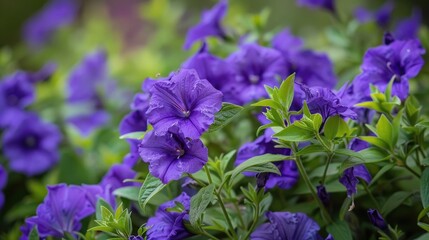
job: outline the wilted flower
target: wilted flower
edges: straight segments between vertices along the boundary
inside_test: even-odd
[[[383,230],[387,229],[387,224],[381,215],[377,210],[373,209],[368,209],[367,214],[368,212],[368,216],[371,222],[374,226]]]
[[[384,91],[393,77],[392,95],[396,95],[403,100],[408,96],[409,88],[409,79],[417,76],[424,63],[424,61],[421,55],[425,52],[421,47],[420,43],[417,39],[404,41],[396,40],[387,45],[384,45],[369,49],[365,54],[362,66],[362,73],[353,81],[354,93],[361,97],[366,97],[370,96],[370,91],[369,84],[373,84],[381,90],[379,91]]]
[[[190,208],[190,197],[185,193],[183,193],[176,198],[161,205],[156,212],[154,216],[149,218],[146,226],[148,227],[147,234],[148,239],[151,240],[159,239],[178,240],[184,239],[192,235],[186,229],[184,225],[183,220],[187,220],[189,217],[188,212]],[[168,209],[176,206],[176,202],[178,202],[184,206],[183,212],[169,211]]]
[[[298,0],[298,4],[301,6],[303,6],[316,9],[319,8],[325,9],[334,13],[336,12],[335,4],[334,0]]]
[[[221,25],[221,22],[225,15],[227,10],[228,4],[227,0],[220,0],[213,8],[209,10],[203,11],[200,23],[193,27],[189,29],[186,38],[184,46],[185,49],[189,49],[195,41],[202,40],[210,36],[214,36],[222,38],[226,36],[225,32]]]
[[[320,228],[318,224],[312,219],[303,213],[279,212],[267,212],[266,215],[269,222],[263,224],[256,229],[251,235],[251,240],[273,240],[296,239],[304,239],[302,240],[318,239],[319,235],[318,232]]]
[[[4,204],[5,198],[4,194],[1,191],[6,186],[7,180],[8,175],[6,170],[4,169],[2,165],[0,165],[0,210],[2,208]]]
[[[347,195],[350,197],[357,192],[357,185],[359,182],[358,178],[360,178],[366,182],[368,184],[371,182],[372,178],[370,174],[364,165],[356,165],[356,166],[346,169],[340,179],[340,183],[344,185],[346,187],[347,191]]]
[[[146,113],[149,121],[153,126],[156,132],[161,133],[166,132],[171,126],[176,125],[183,130],[186,137],[199,138],[203,132],[207,130],[214,121],[215,114],[221,109],[222,103],[222,93],[214,88],[207,80],[199,78],[195,70],[182,69],[178,72],[168,81],[157,81],[151,88],[151,95],[149,107]]]
[[[375,21],[379,26],[383,28],[387,28],[390,22],[391,16],[393,9],[393,2],[389,1],[384,4],[378,9],[376,11],[372,12],[368,10],[363,7],[360,7],[356,8],[354,13],[356,18],[359,22],[364,23],[371,21]]]
[[[68,81],[68,97],[67,99],[70,105],[76,109],[74,114],[67,119],[67,120],[79,130],[82,135],[88,135],[96,128],[106,124],[110,117],[108,113],[103,110],[103,105],[97,89],[107,78],[107,70],[106,55],[104,51],[98,50],[87,55],[80,64],[76,66],[70,74]]]
[[[228,94],[232,96],[237,96],[242,105],[250,102],[268,96],[263,85],[267,85],[271,87],[278,86],[280,81],[286,76],[288,71],[286,62],[284,60],[281,53],[274,49],[260,46],[256,44],[245,44],[237,51],[231,54],[226,60],[231,67],[234,68],[235,76],[231,82],[229,82],[225,88],[225,94]]]
[[[269,136],[264,135],[259,137],[253,142],[247,143],[240,147],[238,151],[236,160],[235,165],[238,165],[253,157],[269,153],[274,154],[280,154],[287,155],[291,152],[289,149],[281,148],[275,148],[275,144]],[[298,181],[299,177],[299,173],[295,162],[291,160],[284,160],[286,161],[277,162],[275,163],[279,170],[282,175],[278,175],[273,173],[268,173],[267,179],[265,183],[265,187],[270,188],[278,187],[284,189],[288,189],[295,185]],[[249,176],[253,176],[256,174],[250,173],[245,173],[245,175]]]
[[[208,160],[208,151],[200,139],[191,139],[184,136],[177,126],[172,126],[167,132],[160,134],[153,131],[147,133],[139,146],[139,153],[144,162],[149,163],[149,170],[152,175],[160,179],[163,183],[167,183],[172,180],[176,180],[180,178],[183,173],[194,173],[200,170]]]
[[[22,115],[22,110],[33,102],[35,98],[34,87],[29,80],[27,75],[23,72],[17,72],[13,74],[4,78],[0,83],[0,127],[4,127],[8,125],[13,122],[17,122],[18,115]]]
[[[69,24],[73,22],[77,14],[78,6],[76,0],[52,0],[38,13],[30,19],[29,19],[24,28],[23,34],[26,41],[30,46],[34,47],[38,47],[46,43],[58,29]]]
[[[4,132],[2,141],[3,145],[3,152],[9,161],[11,169],[17,172],[23,173],[29,176],[39,174],[49,169],[58,162],[59,158],[58,146],[61,140],[61,133],[55,125],[41,121],[38,116],[32,113],[26,113]]]
[[[84,218],[94,213],[94,208],[91,207],[86,197],[85,191],[80,186],[68,186],[64,184],[59,184],[52,186],[48,186],[48,193],[43,202],[37,209],[37,215],[33,217],[27,218],[26,223],[31,225],[32,224],[36,226],[40,237],[45,238],[49,236],[61,238],[67,233],[73,234],[75,231],[79,231],[81,227],[80,221]]]

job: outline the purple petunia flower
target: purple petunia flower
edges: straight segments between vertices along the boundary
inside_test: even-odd
[[[334,0],[298,0],[298,5],[303,6],[314,9],[320,8],[325,9],[333,13],[337,12],[336,11],[335,4]]]
[[[383,230],[385,230],[388,228],[387,224],[381,215],[377,210],[373,209],[368,209],[367,214],[368,212],[368,216],[371,222],[374,226]]]
[[[45,44],[52,36],[57,30],[64,26],[68,25],[73,22],[77,14],[78,8],[77,2],[74,0],[52,0],[38,13],[27,21],[26,25],[24,26],[23,33],[25,41],[32,47],[38,47]]]
[[[252,233],[250,238],[253,240],[276,240],[293,239],[312,240],[319,239],[319,235],[318,232],[320,229],[319,225],[312,219],[303,213],[279,212],[267,212],[266,215],[269,222],[261,225]]]
[[[22,113],[23,109],[28,106],[34,101],[35,97],[34,88],[33,84],[29,81],[28,76],[26,73],[19,71],[7,77],[0,81],[0,127],[5,127],[16,121]]]
[[[3,206],[5,201],[5,197],[2,191],[6,185],[8,176],[7,172],[1,164],[0,166],[0,210]]]
[[[49,169],[58,162],[59,158],[58,146],[61,140],[61,133],[55,125],[41,121],[38,116],[32,113],[26,113],[21,119],[17,119],[17,122],[7,129],[4,133],[2,141],[4,154],[8,159],[12,170],[31,176],[41,173]]]
[[[177,126],[172,126],[167,132],[160,134],[153,131],[147,133],[139,146],[139,153],[144,162],[149,163],[149,170],[152,175],[160,179],[163,183],[167,183],[172,180],[176,180],[180,178],[183,173],[194,173],[200,170],[208,160],[208,151],[200,139],[191,139],[184,136]]]
[[[222,93],[214,88],[207,80],[199,78],[195,70],[182,69],[178,72],[168,81],[159,81],[154,84],[151,89],[151,97],[148,110],[146,112],[148,120],[153,126],[155,131],[159,133],[166,132],[171,126],[176,125],[182,129],[186,137],[199,138],[203,132],[207,130],[214,121],[215,114],[221,109],[222,103]]]
[[[304,43],[303,39],[300,38],[295,36],[291,33],[289,28],[286,28],[279,32],[273,37],[272,42],[272,47],[280,51],[286,55],[290,55],[288,54],[299,50],[303,47]]]
[[[416,39],[418,36],[419,31],[422,20],[422,14],[420,10],[418,9],[414,9],[411,16],[408,18],[402,20],[397,23],[393,34],[394,37],[399,40],[409,40]]]
[[[260,46],[256,44],[245,44],[237,51],[229,56],[226,61],[234,70],[235,74],[234,79],[227,84],[224,89],[225,95],[237,96],[240,104],[246,104],[267,96],[264,85],[272,86],[278,86],[280,81],[284,79],[288,73],[287,64],[279,51],[269,48]]]
[[[201,79],[205,79],[209,81],[217,90],[224,92],[223,90],[225,86],[228,82],[232,81],[233,76],[233,72],[230,67],[226,61],[213,55],[208,52],[206,43],[204,43],[200,50],[197,53],[182,64],[182,68],[187,69],[195,69]],[[224,101],[230,102],[234,102],[234,96],[228,96],[224,94]]]
[[[377,10],[373,12],[372,12],[368,10],[363,7],[360,7],[356,8],[354,14],[356,18],[360,23],[364,23],[375,20],[375,21],[379,26],[383,28],[387,28],[389,24],[394,5],[393,7],[393,1],[389,1],[384,4]]]
[[[253,157],[269,153],[274,154],[280,154],[287,155],[290,153],[290,149],[280,148],[275,148],[275,144],[270,137],[266,135],[262,135],[253,142],[247,143],[240,147],[238,151],[236,160],[235,165],[238,165]],[[299,173],[295,162],[290,160],[284,160],[286,161],[277,162],[276,165],[279,169],[281,176],[273,173],[269,173],[267,179],[265,183],[265,187],[270,188],[278,187],[284,189],[289,189],[295,185],[298,181],[299,177]],[[245,173],[245,175],[250,176],[254,176],[254,173]]]
[[[220,0],[213,8],[209,10],[203,11],[200,23],[196,25],[189,29],[186,38],[184,46],[185,49],[189,49],[194,42],[205,39],[205,38],[210,36],[214,36],[222,38],[225,38],[226,36],[225,32],[221,25],[221,22],[225,15],[228,7],[228,3],[227,0]]]
[[[393,77],[394,81],[392,88],[392,95],[397,95],[402,101],[408,96],[409,88],[408,80],[416,76],[417,76],[424,63],[424,61],[421,55],[425,52],[418,40],[414,39],[405,41],[395,40],[388,45],[384,45],[369,49],[365,54],[362,66],[362,73],[356,77],[353,83],[354,93],[362,98],[370,96],[370,91],[369,84],[373,84],[383,92]]]
[[[108,79],[107,72],[107,63],[105,51],[98,50],[87,55],[80,64],[76,66],[70,74],[68,81],[68,101],[71,106],[76,109],[74,114],[66,120],[79,130],[81,134],[85,136],[91,133],[95,129],[107,123],[110,118],[109,114],[103,110],[103,105],[97,89],[102,85],[104,81]]]
[[[187,212],[189,211],[190,207],[190,197],[185,193],[183,193],[171,201],[165,203],[161,205],[156,212],[154,216],[149,218],[146,225],[148,228],[147,232],[147,236],[149,240],[160,239],[177,240],[184,239],[193,235],[187,231],[183,222],[183,220],[188,220],[189,216]],[[169,208],[176,206],[176,202],[181,203],[185,208],[183,212],[178,212],[168,211],[168,207]]]
[[[350,109],[349,107],[342,103],[340,98],[328,88],[316,87],[308,87],[304,85],[300,84],[299,86],[301,90],[306,94],[304,100],[306,100],[310,112],[314,114],[317,113],[321,114],[323,119],[326,120],[329,116],[339,115],[344,118],[356,119],[357,116],[355,112]]]
[[[37,215],[26,219],[26,225],[21,228],[24,234],[27,230],[33,226],[30,225],[36,226],[40,237],[45,238],[49,236],[61,238],[67,233],[73,234],[75,231],[79,231],[81,227],[80,221],[84,218],[94,213],[94,209],[90,204],[86,196],[86,192],[80,186],[68,186],[64,184],[60,184],[52,186],[48,186],[48,193],[43,203],[39,205],[36,211]]]

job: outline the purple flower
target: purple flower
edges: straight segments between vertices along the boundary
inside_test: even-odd
[[[387,224],[381,215],[377,210],[373,209],[368,209],[367,214],[368,212],[368,216],[371,222],[374,226],[383,230],[387,229],[388,228]]]
[[[334,0],[298,0],[298,5],[303,6],[314,9],[320,8],[325,9],[334,13],[335,13],[335,4]]]
[[[27,74],[23,72],[19,71],[4,78],[0,83],[0,127],[5,127],[12,123],[16,121],[19,116],[24,108],[28,106],[33,102],[35,98],[34,87],[29,80]]]
[[[357,192],[357,185],[359,182],[358,177],[365,181],[368,185],[370,183],[372,178],[370,174],[364,165],[356,165],[356,166],[346,169],[340,179],[340,183],[344,185],[346,188],[348,197],[350,197]]]
[[[195,69],[201,79],[205,79],[209,81],[216,89],[222,91],[225,85],[232,80],[233,74],[230,67],[226,61],[213,55],[208,52],[206,43],[204,43],[200,50],[197,53],[182,64],[182,68],[187,69]],[[223,100],[228,102],[228,99]],[[224,98],[226,97],[224,94]]]
[[[194,173],[200,170],[208,160],[208,151],[200,139],[191,139],[184,136],[177,126],[172,126],[167,132],[160,134],[153,131],[147,133],[139,146],[139,153],[144,162],[149,163],[149,170],[152,175],[160,179],[164,183],[179,179],[183,173]]]
[[[187,212],[189,211],[190,207],[190,197],[185,193],[183,193],[173,200],[165,203],[160,206],[156,212],[154,216],[149,218],[146,225],[148,228],[147,232],[147,236],[149,240],[159,239],[176,240],[184,239],[192,235],[186,229],[183,220],[188,220],[189,216]],[[168,209],[176,206],[176,202],[181,203],[185,208],[183,212],[179,212],[169,211]]]
[[[61,140],[61,133],[55,125],[41,121],[38,116],[32,113],[26,113],[21,119],[17,119],[17,122],[7,129],[4,133],[2,141],[3,145],[3,152],[9,161],[11,169],[17,172],[23,173],[29,176],[39,174],[49,169],[58,162],[59,158],[58,146]]]
[[[199,78],[195,70],[189,70],[183,69],[178,72],[168,81],[159,81],[154,84],[151,89],[151,97],[148,109],[146,113],[149,121],[153,126],[155,131],[159,133],[166,132],[171,126],[176,125],[183,130],[185,136],[193,138],[199,138],[203,132],[207,130],[214,121],[215,114],[221,109],[222,103],[222,93],[214,88],[207,80]]]
[[[101,181],[100,184],[103,188],[109,188],[112,192],[117,189],[122,187],[131,186],[137,186],[135,185],[139,183],[129,182],[124,182],[124,180],[129,179],[134,179],[136,175],[136,173],[130,166],[123,164],[114,164],[105,175]]]
[[[286,28],[275,35],[272,40],[272,44],[273,48],[278,50],[285,54],[286,55],[290,55],[288,54],[299,50],[303,47],[304,43],[303,39],[300,38],[293,35],[288,28]]]
[[[224,17],[228,8],[228,4],[227,0],[220,0],[213,8],[209,10],[203,11],[200,23],[196,25],[189,29],[186,38],[184,46],[185,49],[189,49],[194,42],[205,39],[206,37],[213,36],[224,38],[226,35],[224,30],[221,25],[221,21]]]
[[[34,84],[35,83],[44,82],[48,80],[53,74],[57,68],[57,66],[55,63],[51,62],[46,64],[38,71],[29,73],[26,73],[30,82]]]
[[[270,137],[264,135],[259,137],[253,142],[247,143],[241,146],[237,154],[235,165],[238,165],[253,157],[269,153],[274,154],[282,154],[287,155],[290,153],[290,149],[279,148],[275,148],[275,144]],[[294,161],[287,160],[276,163],[276,165],[279,169],[281,176],[273,173],[269,173],[267,180],[265,183],[265,187],[270,188],[278,187],[284,189],[289,189],[295,185],[298,181],[299,177],[299,173],[296,165]],[[245,173],[245,175],[249,176],[253,176],[256,174],[250,173]]]
[[[310,112],[314,114],[317,113],[321,114],[323,119],[326,120],[329,116],[339,115],[344,118],[356,119],[357,116],[355,112],[350,109],[349,107],[342,103],[340,98],[328,88],[316,87],[308,87],[304,85],[300,84],[299,86],[301,90],[306,94],[304,100],[306,100]]]
[[[320,227],[313,219],[309,218],[306,214],[302,213],[280,212],[267,212],[266,215],[269,222],[261,225],[251,234],[251,240],[279,240],[290,239],[315,240],[320,237],[318,233]]]
[[[400,40],[409,40],[416,39],[418,36],[419,31],[422,20],[422,14],[420,10],[418,9],[414,9],[411,16],[408,18],[402,20],[397,23],[394,32],[394,37]]]
[[[392,90],[392,94],[397,96],[403,100],[408,96],[409,88],[408,80],[416,76],[417,76],[424,63],[424,61],[421,55],[425,52],[421,47],[420,43],[417,39],[404,41],[396,40],[387,45],[384,45],[369,49],[365,54],[362,66],[362,73],[356,77],[353,83],[353,91],[357,96],[366,97],[370,97],[370,91],[369,84],[373,84],[381,90],[379,91],[384,91],[392,78],[394,79]]]
[[[8,175],[6,170],[4,169],[2,165],[0,165],[0,209],[3,207],[5,201],[5,197],[3,193],[1,190],[6,186],[7,180]]]
[[[67,121],[69,122],[79,130],[81,134],[85,136],[91,133],[95,129],[107,123],[110,118],[109,114],[103,110],[103,105],[97,89],[108,78],[107,73],[107,63],[105,51],[98,50],[89,54],[83,59],[81,63],[76,66],[70,74],[68,81],[68,103],[75,109],[73,115],[68,117]]]
[[[325,186],[323,185],[319,185],[315,188],[317,188],[317,194],[319,198],[323,203],[326,207],[329,203],[329,193],[327,191]]]
[[[224,91],[231,96],[237,96],[239,100],[238,104],[246,104],[253,101],[268,96],[263,85],[274,86],[278,86],[280,81],[287,75],[288,71],[286,62],[279,51],[269,48],[260,46],[256,44],[245,44],[237,51],[229,56],[226,61],[235,70],[235,76],[233,80],[227,84]]]
[[[57,184],[59,185],[48,186],[48,194],[45,198],[43,203],[39,205],[36,211],[37,215],[26,220],[26,223],[30,225],[32,224],[36,226],[41,238],[45,238],[49,236],[61,238],[66,233],[72,233],[80,230],[81,226],[80,220],[94,213],[94,210],[89,203],[86,197],[86,193],[80,186],[67,186],[64,184]]]
[[[130,240],[144,240],[142,236],[136,236],[132,235],[127,239]]]
[[[364,23],[375,20],[375,21],[379,26],[383,28],[387,28],[388,27],[393,9],[393,2],[389,1],[384,4],[377,10],[373,12],[372,12],[368,10],[363,7],[360,7],[356,8],[354,13],[356,18],[360,23]]]
[[[23,30],[23,34],[26,41],[30,46],[34,47],[38,47],[45,44],[52,36],[57,30],[64,26],[68,25],[73,22],[76,16],[78,8],[77,2],[73,0],[52,0],[49,4],[44,7],[41,11],[34,16],[29,19],[25,25]]]

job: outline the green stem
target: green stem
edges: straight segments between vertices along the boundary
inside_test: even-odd
[[[205,171],[208,178],[209,184],[212,184],[213,183],[210,172],[207,166],[208,165],[204,165],[204,167],[203,167]]]
[[[243,229],[247,228],[246,227],[245,222],[244,224],[244,220],[241,215],[241,210],[240,212],[239,206],[237,202],[237,201],[234,200],[232,201],[235,209],[237,213],[238,218],[240,222],[240,227]],[[228,196],[231,200],[232,198],[232,197],[228,192]]]
[[[301,176],[306,184],[312,195],[318,204],[321,211],[321,213],[322,217],[327,224],[329,224],[333,222],[330,216],[322,202],[318,196],[313,185],[310,180],[305,170],[305,168],[299,156],[295,156],[297,166]],[[292,150],[295,154],[297,147],[295,143],[292,146]]]
[[[411,168],[405,164],[404,163],[404,167],[410,172],[418,178],[420,178],[420,175]]]
[[[191,174],[186,174],[187,176],[196,182],[201,186],[204,187],[208,185],[206,184],[201,181],[197,179]]]
[[[255,207],[254,218],[251,226],[246,234],[244,238],[245,240],[249,238],[251,234],[254,230],[256,227],[259,217],[259,202],[255,204]]]
[[[328,158],[326,163],[323,175],[320,183],[322,184],[320,185],[324,185],[325,181],[328,168],[331,162],[334,155],[335,154],[330,153],[329,155],[328,153]]]
[[[201,228],[200,230],[201,230],[200,232],[201,234],[206,236],[211,239],[218,240],[220,239],[216,237],[207,232],[205,229]]]
[[[318,132],[316,132],[316,134],[315,134],[317,139],[329,154],[332,152],[331,148],[325,144],[325,143]]]
[[[222,210],[223,214],[224,215],[230,230],[234,239],[237,239],[236,233],[235,233],[233,225],[229,215],[227,211],[226,210],[225,205],[222,198],[220,193],[216,191],[215,194],[217,197],[219,201],[219,204]]]
[[[380,211],[381,209],[378,203],[374,197],[366,182],[362,181],[362,185],[363,185],[365,190],[368,194],[373,202],[376,208]]]

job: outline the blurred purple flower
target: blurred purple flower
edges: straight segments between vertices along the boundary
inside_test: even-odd
[[[124,182],[124,180],[129,179],[134,179],[136,175],[136,173],[131,167],[124,164],[114,164],[104,176],[100,182],[100,186],[104,188],[109,188],[112,192],[117,189],[122,187],[131,186],[137,186],[138,184],[139,183],[131,182]]]
[[[22,113],[23,109],[33,103],[35,96],[35,91],[34,87],[29,80],[27,74],[23,72],[19,71],[15,73],[6,77],[0,81],[0,127],[5,127],[16,121]]]
[[[274,36],[272,40],[272,47],[280,51],[286,55],[290,55],[288,54],[299,50],[303,47],[304,43],[303,39],[300,38],[295,36],[291,33],[289,28],[285,28]],[[289,60],[289,56],[287,59]]]
[[[275,144],[269,136],[263,135],[259,137],[253,142],[250,142],[242,145],[238,151],[236,160],[235,165],[238,165],[253,157],[258,156],[269,153],[273,154],[277,154],[290,155],[290,149],[280,148],[275,148]],[[270,172],[264,186],[270,189],[276,187],[276,186],[283,189],[289,189],[295,185],[298,181],[299,177],[299,173],[296,165],[294,161],[290,160],[287,160],[275,163],[279,169],[281,176]],[[255,176],[256,174],[248,172],[244,172],[246,176]]]
[[[94,213],[94,209],[89,203],[84,190],[78,186],[68,186],[64,184],[57,184],[59,185],[48,186],[48,193],[43,203],[39,205],[36,211],[37,215],[26,219],[27,227],[20,228],[23,230],[27,229],[33,225],[37,226],[38,233],[41,238],[45,238],[49,236],[61,238],[67,233],[73,234],[75,231],[79,231],[81,227],[80,221],[84,218]]]
[[[2,191],[5,187],[7,182],[8,175],[7,172],[1,164],[0,167],[0,210],[3,206],[5,201],[5,197]]]
[[[391,16],[394,6],[392,1],[389,1],[384,4],[378,9],[376,11],[372,12],[363,7],[360,7],[356,8],[354,14],[356,18],[360,23],[364,23],[369,22],[374,20],[381,28],[387,28],[390,22],[391,18]]]
[[[213,9],[203,11],[200,23],[194,26],[189,29],[187,34],[184,46],[185,49],[189,49],[194,42],[205,39],[206,37],[213,36],[223,38],[226,36],[225,32],[221,25],[221,22],[225,15],[228,7],[228,0],[220,0],[216,5],[211,8]]]
[[[260,46],[256,44],[246,44],[241,46],[239,50],[231,54],[226,60],[230,67],[234,68],[235,75],[234,79],[227,84],[224,89],[226,95],[237,96],[239,101],[238,104],[246,104],[267,96],[264,85],[267,85],[271,87],[279,85],[280,81],[284,79],[288,73],[287,64],[279,51],[269,48]]]
[[[335,4],[334,0],[298,0],[298,5],[303,6],[314,9],[320,8],[325,9],[333,13],[337,12],[336,11]]]
[[[59,29],[73,22],[77,14],[78,8],[77,2],[74,0],[51,0],[42,10],[28,20],[24,27],[23,32],[24,38],[27,43],[32,47],[39,47],[47,43],[55,32]]]
[[[222,93],[214,88],[207,80],[199,78],[197,72],[194,70],[183,69],[178,72],[168,81],[157,81],[151,88],[151,97],[149,107],[146,113],[149,122],[153,125],[154,129],[157,133],[162,133],[167,131],[171,126],[176,125],[182,129],[186,137],[199,138],[203,132],[205,132],[214,121],[215,114],[221,109],[222,103]]]
[[[421,10],[417,9],[414,9],[411,16],[408,18],[402,20],[397,23],[393,34],[394,37],[399,40],[410,40],[418,38],[419,29],[422,22],[422,15]]]
[[[368,212],[368,216],[371,222],[374,226],[383,230],[387,229],[388,228],[387,224],[381,215],[377,210],[373,209],[368,209],[367,214]]]
[[[147,133],[139,146],[139,153],[144,162],[149,163],[149,170],[152,175],[160,179],[163,183],[167,183],[172,180],[179,180],[183,173],[194,173],[200,170],[208,160],[208,151],[200,139],[191,139],[184,136],[177,126],[172,126],[167,132],[160,134],[153,131]]]
[[[328,88],[316,87],[308,87],[304,85],[300,84],[299,86],[301,90],[305,93],[305,99],[309,108],[310,112],[314,114],[317,113],[321,114],[324,121],[330,116],[339,115],[344,118],[348,118],[355,119],[357,118],[357,114],[349,108],[349,107],[342,103],[340,98]]]
[[[87,55],[72,71],[69,76],[67,89],[68,91],[68,102],[75,110],[72,116],[67,117],[67,121],[77,128],[81,134],[85,136],[90,134],[95,129],[107,123],[110,118],[109,114],[103,110],[103,105],[97,89],[99,88],[108,77],[107,73],[107,57],[105,52],[101,50],[97,50]]]
[[[381,90],[379,91],[384,91],[391,79],[393,78],[392,95],[397,95],[402,101],[408,96],[409,88],[408,80],[418,75],[424,63],[422,56],[425,52],[420,43],[417,39],[404,41],[396,40],[387,45],[384,45],[369,49],[365,54],[362,66],[362,73],[356,77],[353,83],[353,92],[361,98],[370,96],[370,91],[369,84],[373,84]]]
[[[175,240],[179,240],[187,238],[193,235],[189,232],[188,232],[182,220],[188,220],[189,216],[187,212],[189,211],[190,207],[190,197],[186,193],[182,193],[178,197],[161,205],[156,212],[154,216],[149,218],[146,226],[148,227],[147,234],[148,240],[162,239]],[[168,209],[176,206],[176,202],[181,203],[185,208],[183,212],[168,211]]]
[[[11,170],[31,176],[42,173],[52,167],[58,162],[59,158],[58,146],[61,140],[61,133],[55,125],[48,123],[42,122],[38,116],[32,113],[27,113],[21,117],[23,118],[16,119],[17,122],[8,128],[6,130],[3,135],[2,144],[3,152],[9,161]]]
[[[270,211],[266,213],[269,222],[261,225],[252,233],[250,238],[253,240],[273,240],[296,239],[308,240],[317,239],[320,237],[318,233],[320,227],[313,219],[309,218],[306,214],[302,213],[280,212],[270,212]]]

